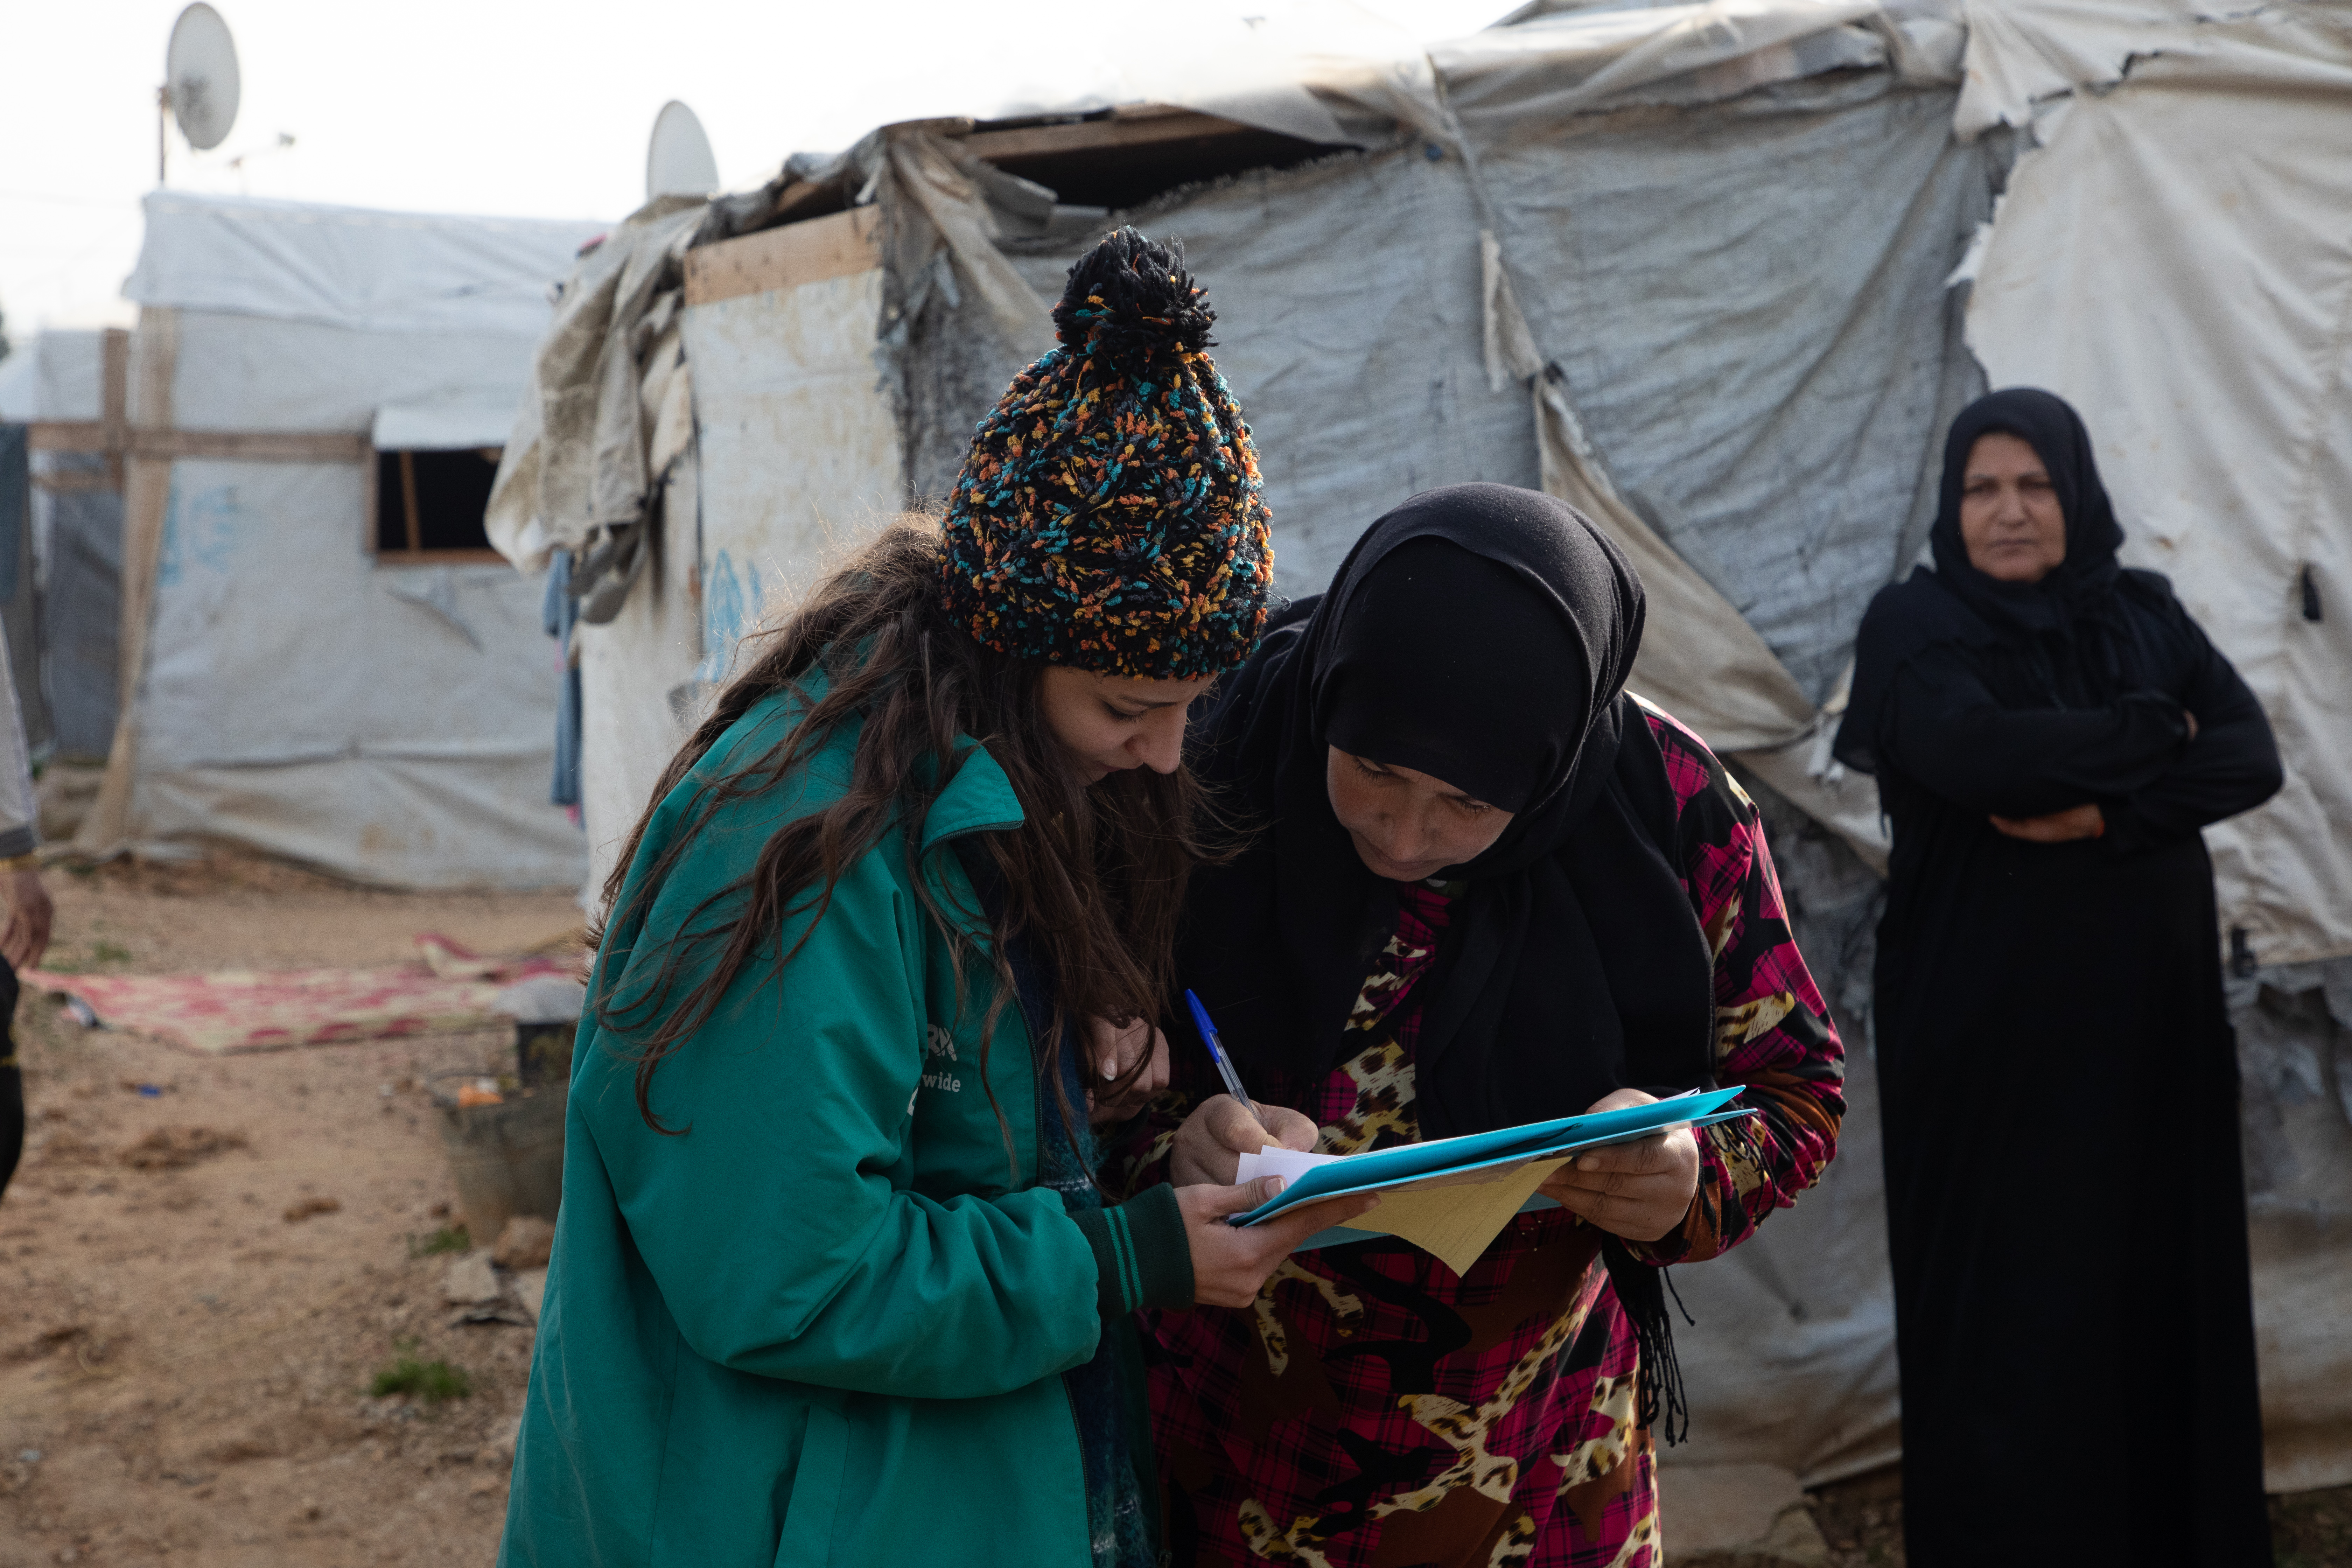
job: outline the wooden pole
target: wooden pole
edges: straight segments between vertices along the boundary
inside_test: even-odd
[[[130,333],[122,329],[106,329],[102,338],[102,420],[106,473],[112,488],[122,487],[129,429],[128,408],[130,350]]]
[[[421,552],[421,531],[414,468],[414,453],[404,449],[399,454],[407,548],[411,554]]]

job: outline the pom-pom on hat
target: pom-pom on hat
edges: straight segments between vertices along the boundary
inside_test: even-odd
[[[1253,652],[1264,625],[1271,580],[1271,549],[1257,461],[1242,412],[1205,352],[1214,314],[1183,267],[1181,245],[1162,248],[1130,226],[1112,233],[1073,266],[1055,318],[1059,343],[1022,373],[979,428],[948,504],[940,555],[944,605],[950,617],[986,647],[1016,658],[1141,679],[1191,679],[1234,669]]]

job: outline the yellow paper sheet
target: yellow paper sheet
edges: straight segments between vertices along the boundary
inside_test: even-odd
[[[1381,1204],[1369,1213],[1346,1222],[1349,1228],[1391,1234],[1427,1251],[1464,1275],[1542,1183],[1571,1157],[1566,1155],[1512,1167],[1475,1181],[1459,1176],[1436,1178],[1428,1182],[1383,1192]]]

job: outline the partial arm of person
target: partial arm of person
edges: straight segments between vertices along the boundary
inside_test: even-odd
[[[1746,1239],[1775,1207],[1787,1207],[1816,1182],[1832,1156],[1843,1112],[1843,1049],[1827,1008],[1792,940],[1783,899],[1756,807],[1696,737],[1669,719],[1660,742],[1705,768],[1706,784],[1683,803],[1681,827],[1685,884],[1714,957],[1717,1082],[1747,1089],[1737,1104],[1756,1109],[1759,1115],[1591,1152],[1555,1175],[1543,1191],[1600,1227],[1621,1237],[1635,1256],[1661,1265],[1710,1258]],[[1601,1100],[1594,1110],[1648,1100],[1648,1094],[1627,1089]],[[1690,1142],[1696,1161],[1680,1154],[1675,1140]]]
[[[1223,1219],[1271,1195],[1263,1184],[1150,1194],[1110,1215],[1074,1218],[1052,1189],[934,1196],[905,1188],[923,1059],[919,911],[909,909],[876,851],[851,868],[780,981],[772,965],[741,974],[711,1020],[655,1072],[652,1103],[673,1137],[647,1129],[635,1107],[627,1050],[596,1039],[594,1065],[574,1091],[636,1246],[681,1331],[698,1354],[738,1371],[858,1392],[920,1397],[972,1397],[1011,1391],[1082,1363],[1094,1354],[1103,1312],[1250,1295],[1315,1217],[1240,1232]],[[698,844],[676,870],[645,929],[672,932],[696,925],[694,889],[723,886]],[[624,974],[624,997],[645,978],[635,967]]]
[[[919,954],[906,952],[899,889],[872,852],[845,873],[824,916],[780,978],[771,955],[746,966],[711,1018],[654,1071],[650,1103],[672,1136],[647,1128],[634,1100],[631,1047],[601,1030],[582,1044],[597,1053],[572,1091],[638,1250],[687,1342],[698,1354],[737,1371],[871,1394],[964,1398],[1014,1390],[1088,1359],[1101,1331],[1095,1248],[1051,1189],[934,1198],[905,1188],[926,1039]],[[702,842],[682,858],[643,924],[646,933],[698,929],[698,895],[730,879]],[[621,976],[622,999],[642,994],[661,961],[660,943],[648,940]],[[1018,1023],[1009,1025],[998,1048],[1019,1050]]]
[[[1239,1156],[1272,1145],[1304,1151],[1313,1149],[1320,1130],[1311,1118],[1278,1102],[1293,1097],[1285,1084],[1248,1083],[1255,1114],[1227,1094],[1204,1049],[1192,1038],[1169,1057],[1165,1084],[1136,1116],[1106,1132],[1105,1178],[1111,1190],[1140,1194],[1156,1184],[1231,1184],[1236,1173]]]
[[[6,902],[6,924],[0,928],[0,957],[19,971],[37,966],[46,952],[51,930],[53,909],[38,871],[37,798],[30,775],[29,754],[5,642],[0,644],[0,745],[6,749],[0,760],[0,893]]]
[[[2142,842],[2178,838],[2263,804],[2282,787],[2284,776],[2274,736],[2261,705],[2234,668],[2184,612],[2179,615],[2181,631],[2193,641],[2190,668],[2180,701],[2195,720],[2195,733],[2173,763],[2154,781],[2106,805],[2109,831],[2120,850]]]
[[[1181,1215],[1179,1241],[1190,1255],[1192,1299],[1202,1304],[1238,1307],[1249,1304],[1273,1268],[1305,1237],[1378,1205],[1378,1198],[1332,1200],[1261,1226],[1241,1230],[1221,1222],[1277,1195],[1284,1183],[1276,1176],[1234,1184],[1239,1153],[1275,1145],[1310,1149],[1318,1131],[1309,1119],[1283,1108],[1245,1106],[1221,1093],[1201,1104],[1171,1128],[1160,1179],[1144,1184],[1128,1203],[1073,1215],[1097,1244],[1105,1315],[1169,1301],[1117,1299],[1112,1281],[1126,1277],[1128,1247],[1116,1237],[1130,1214]],[[1129,1079],[1125,1090],[1087,1094],[1090,1118],[1097,1127],[1124,1126],[1129,1139],[1150,1141],[1154,1103],[1167,1094],[1172,1067],[1165,1032],[1139,1019],[1122,1028],[1096,1019],[1090,1034],[1090,1058],[1102,1080]],[[1115,1149],[1105,1166],[1120,1163]]]
[[[1923,787],[1964,810],[2012,819],[2036,818],[2101,800],[2126,796],[2155,783],[2177,762],[2189,732],[2182,704],[2157,692],[2131,692],[2106,708],[2006,710],[1997,702],[1962,649],[1947,644],[1916,654],[1894,678],[1880,746],[1882,757]]]

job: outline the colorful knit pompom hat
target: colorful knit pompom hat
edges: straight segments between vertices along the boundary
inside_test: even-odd
[[[979,427],[949,502],[940,558],[947,614],[984,646],[1014,658],[1139,679],[1192,679],[1234,669],[1255,650],[1265,618],[1272,554],[1258,464],[1242,411],[1205,352],[1214,314],[1183,267],[1181,245],[1162,248],[1130,226],[1111,234],[1071,268],[1064,298],[1053,312],[1060,343],[1024,370]]]

